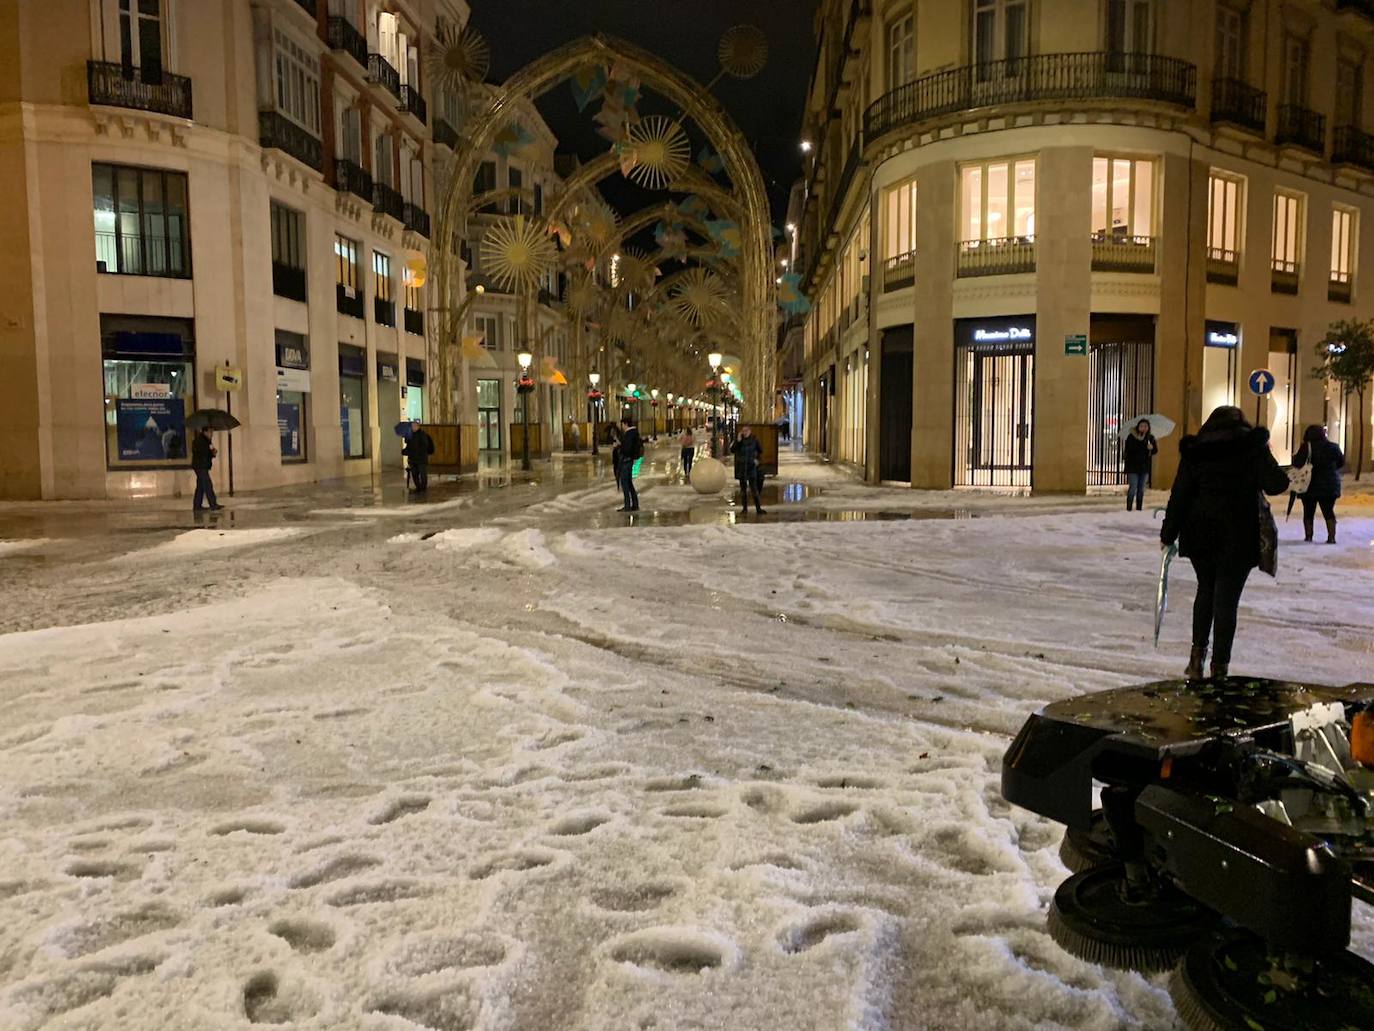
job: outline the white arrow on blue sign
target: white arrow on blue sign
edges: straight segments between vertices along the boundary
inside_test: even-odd
[[[1273,391],[1275,384],[1275,377],[1272,371],[1263,368],[1252,371],[1249,378],[1249,387],[1252,393],[1257,396],[1264,396]]]

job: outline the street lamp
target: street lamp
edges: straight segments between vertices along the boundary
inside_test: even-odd
[[[623,407],[622,417],[627,410],[631,415],[637,415],[637,411],[634,405],[634,400],[636,396],[637,386],[634,382],[629,382],[626,387],[626,401]]]
[[[517,392],[521,395],[522,407],[522,471],[528,471],[532,469],[529,450],[529,395],[534,391],[534,384],[530,374],[530,368],[534,357],[529,351],[522,351],[517,356],[521,371],[520,377],[517,387]]]
[[[657,414],[659,390],[655,388],[650,389],[651,401],[651,409],[653,422],[652,437],[655,441],[657,437],[657,425],[658,423]]]
[[[708,362],[712,370],[712,424],[711,455],[715,458],[718,454],[718,443],[719,417],[717,413],[720,391],[719,392],[720,376],[719,369],[724,356],[718,352],[711,352],[708,356]]]
[[[590,428],[592,439],[592,455],[599,455],[597,434],[598,422],[597,416],[602,397],[599,387],[601,377],[600,373],[594,371],[589,373],[588,378],[591,388],[588,395],[589,403],[589,410]]]

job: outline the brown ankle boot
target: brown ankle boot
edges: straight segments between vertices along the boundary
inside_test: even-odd
[[[1336,535],[1336,527],[1337,523],[1335,518],[1325,519],[1327,531],[1327,544],[1334,544],[1337,542]]]
[[[1228,664],[1220,663],[1213,661],[1210,670],[1210,678],[1215,680],[1220,679],[1226,679],[1228,675]]]
[[[1186,680],[1192,681],[1202,679],[1204,662],[1207,650],[1205,646],[1195,646],[1191,649],[1189,662],[1184,674]]]

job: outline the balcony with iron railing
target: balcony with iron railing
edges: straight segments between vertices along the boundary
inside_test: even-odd
[[[1234,286],[1238,284],[1239,266],[1239,254],[1237,250],[1209,246],[1207,249],[1206,278],[1209,283]]]
[[[400,222],[404,222],[404,200],[400,192],[388,184],[374,181],[372,199],[374,211],[391,217]]]
[[[327,43],[332,49],[346,52],[364,69],[368,68],[368,50],[366,37],[344,16],[330,16],[327,21],[326,32]]]
[[[381,53],[369,53],[367,60],[368,78],[382,86],[399,99],[401,95],[401,86],[399,73],[386,59]]]
[[[272,261],[273,294],[303,303],[307,300],[307,282],[305,269],[276,261]]]
[[[456,151],[458,146],[458,136],[456,131],[444,118],[436,116],[433,123],[432,132],[433,139],[436,144],[446,146],[452,150]]]
[[[111,62],[87,61],[88,102],[93,105],[106,105],[167,115],[188,120],[193,118],[192,84],[190,78],[163,71],[154,72],[135,66]]]
[[[404,83],[400,88],[400,98],[402,109],[414,116],[422,123],[427,123],[427,104],[417,87]]]
[[[404,201],[401,219],[406,229],[414,232],[427,239],[429,238],[431,229],[431,222],[429,213],[414,203]]]
[[[1347,125],[1339,127],[1334,131],[1332,163],[1349,165],[1374,172],[1374,136],[1355,127]]]
[[[337,191],[351,193],[369,203],[373,201],[373,185],[371,175],[354,162],[347,159],[337,158],[334,163],[333,185]]]
[[[1275,140],[1276,144],[1294,146],[1319,154],[1323,152],[1325,144],[1325,116],[1298,105],[1282,104],[1278,108],[1278,120]]]
[[[425,321],[423,311],[412,309],[407,307],[403,309],[404,331],[413,335],[423,336],[425,332]]]
[[[342,283],[336,283],[336,308],[339,313],[359,319],[364,318],[365,303],[362,290]]]
[[[1271,292],[1279,294],[1296,295],[1299,289],[1300,273],[1300,265],[1295,261],[1278,258],[1273,258],[1271,262]]]
[[[911,250],[904,253],[885,259],[882,265],[882,275],[881,284],[883,292],[890,292],[906,288],[914,285],[914,273],[915,251]]]
[[[975,277],[1036,272],[1036,251],[1034,238],[1026,236],[1014,237],[964,241],[959,242],[956,273],[958,277]]]
[[[262,147],[280,150],[316,171],[323,171],[323,146],[322,141],[277,111],[260,111],[259,116],[260,143]]]
[[[394,328],[396,324],[396,305],[394,300],[389,300],[374,296],[374,321],[377,325]]]
[[[1353,297],[1353,281],[1349,272],[1338,272],[1333,270],[1328,281],[1328,300],[1332,302],[1350,304]]]
[[[1227,123],[1263,135],[1266,129],[1267,96],[1265,92],[1239,80],[1227,78],[1219,78],[1213,81],[1212,91],[1211,118],[1212,122]]]
[[[1128,54],[1097,52],[1043,54],[971,65],[928,75],[890,91],[868,107],[864,119],[864,136],[870,143],[892,130],[983,107],[1051,102],[1131,99],[1193,110],[1196,96],[1196,68],[1184,60],[1150,54]]]
[[[1092,237],[1092,271],[1152,274],[1156,268],[1156,239],[1150,236],[1128,235],[1111,232],[1095,232]]]

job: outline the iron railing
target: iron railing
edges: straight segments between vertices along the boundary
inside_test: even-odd
[[[1235,250],[1213,247],[1208,247],[1207,252],[1206,277],[1208,282],[1224,285],[1236,285],[1238,281],[1239,265],[1239,254]]]
[[[136,66],[93,60],[87,62],[88,103],[95,105],[107,105],[157,113],[190,120],[193,116],[192,84],[190,78],[163,71],[153,73]]]
[[[1323,151],[1325,143],[1325,116],[1298,105],[1282,104],[1278,108],[1278,125],[1275,142],[1281,145],[1292,145],[1318,153]]]
[[[1335,302],[1348,304],[1352,301],[1353,293],[1353,286],[1351,277],[1349,273],[1343,273],[1333,272],[1328,282],[1328,300]]]
[[[890,292],[914,285],[914,273],[915,251],[913,250],[884,260],[882,268],[882,292]]]
[[[1111,233],[1099,232],[1092,236],[1092,270],[1097,271],[1154,273],[1156,266],[1156,242],[1153,236],[1124,236]]]
[[[407,307],[403,309],[404,331],[414,335],[423,336],[425,332],[424,313]]]
[[[352,161],[338,157],[334,163],[334,185],[336,190],[351,193],[370,203],[373,196],[373,185],[371,175]]]
[[[1333,163],[1352,165],[1374,171],[1374,135],[1368,134],[1353,126],[1338,126],[1333,135],[1333,150],[1332,159]]]
[[[406,228],[428,239],[431,231],[431,222],[429,213],[417,205],[406,201],[403,205],[401,219]]]
[[[368,77],[381,85],[398,98],[402,95],[399,73],[380,53],[369,53],[367,59]]]
[[[332,49],[346,51],[364,69],[368,68],[368,51],[366,37],[344,16],[329,16],[327,23],[326,39]]]
[[[1123,442],[1119,433],[1129,419],[1154,410],[1153,372],[1154,368],[1154,345],[1152,341],[1096,342],[1089,351],[1089,394],[1087,483],[1091,486],[1124,485],[1127,481],[1122,461]]]
[[[336,286],[336,308],[339,313],[362,319],[364,315],[365,305],[362,289],[352,289],[352,296],[348,295],[350,288],[339,282]]]
[[[380,297],[374,297],[374,322],[380,326],[389,327],[395,327],[396,323],[396,301],[384,299]]]
[[[1158,102],[1190,109],[1196,105],[1196,69],[1192,64],[1179,59],[1150,54],[1083,52],[1047,54],[980,63],[924,76],[887,93],[868,107],[864,120],[864,136],[871,141],[898,127],[986,106],[1051,101],[1073,101],[1126,98]]]
[[[259,116],[260,144],[265,148],[279,149],[316,171],[323,171],[323,146],[321,141],[306,130],[276,111],[260,111]]]
[[[427,122],[427,104],[418,88],[405,83],[400,88],[400,97],[402,108],[414,116],[422,123]]]
[[[1213,81],[1211,116],[1211,121],[1229,123],[1262,135],[1266,129],[1267,95],[1263,90],[1255,88],[1240,80],[1228,78],[1218,78]]]
[[[150,234],[139,232],[99,231],[95,231],[97,271],[101,273],[174,278],[191,278],[191,272],[189,236],[180,234]]]
[[[960,241],[958,253],[957,274],[960,278],[1033,272],[1036,268],[1036,253],[1034,237],[1011,237],[982,240]]]
[[[404,201],[400,192],[386,183],[374,181],[372,198],[374,211],[393,217],[398,221],[404,221]]]
[[[458,144],[458,136],[456,131],[447,121],[440,117],[435,117],[432,134],[435,143],[446,146],[456,151]]]
[[[1300,268],[1298,262],[1275,258],[1271,262],[1271,292],[1276,293],[1294,295],[1298,294]]]
[[[304,268],[273,261],[272,266],[273,294],[302,302],[307,301],[307,287],[306,272]]]

